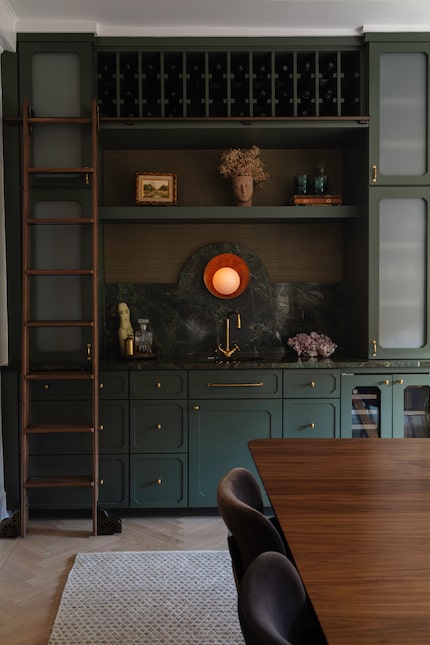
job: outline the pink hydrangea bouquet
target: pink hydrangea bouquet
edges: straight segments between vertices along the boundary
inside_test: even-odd
[[[299,333],[295,336],[288,339],[288,345],[294,349],[299,356],[317,357],[319,355],[325,358],[330,357],[338,346],[327,336],[313,331],[309,334],[305,333]]]

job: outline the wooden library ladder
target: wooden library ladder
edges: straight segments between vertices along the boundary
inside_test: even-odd
[[[98,180],[97,171],[98,149],[98,118],[96,100],[92,101],[90,117],[41,117],[33,116],[27,99],[23,106],[23,170],[22,329],[22,401],[21,466],[21,536],[28,533],[29,497],[31,489],[74,488],[88,488],[92,512],[92,535],[100,534],[98,523],[98,494],[99,486],[98,443],[99,420],[98,327]],[[50,476],[33,476],[31,470],[30,445],[37,440],[37,436],[45,435],[45,442],[49,442],[49,437],[76,433],[89,433],[91,437],[91,467],[84,477],[63,473]],[[92,165],[88,167],[36,167],[32,165],[32,135],[37,126],[54,127],[59,124],[78,127],[80,137],[83,127],[91,131],[91,155]],[[91,305],[89,320],[40,319],[35,313],[33,292],[38,279],[48,276],[76,276],[90,281]],[[91,239],[89,266],[68,268],[38,268],[33,261],[35,230],[46,225],[58,227],[79,225]],[[45,423],[40,413],[34,414],[32,389],[38,386],[48,388],[46,381],[52,382],[63,381],[63,388],[72,387],[72,382],[86,381],[92,408],[91,419],[85,419],[85,423],[64,423],[51,418]],[[91,212],[85,213],[86,217],[66,217],[60,213],[54,216],[35,215],[32,200],[33,180],[40,184],[40,177],[50,188],[79,181],[81,191],[84,184],[91,192]],[[35,338],[31,337],[43,328],[62,328],[64,333],[70,328],[82,328],[81,338],[88,340],[82,348],[81,362],[64,363],[44,365],[43,360],[33,358]]]

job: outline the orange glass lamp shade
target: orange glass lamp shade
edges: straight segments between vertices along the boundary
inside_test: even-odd
[[[223,299],[227,299],[234,298],[242,294],[248,285],[250,276],[248,267],[245,261],[237,255],[225,253],[215,256],[206,266],[204,273],[204,283],[209,292],[216,297]]]

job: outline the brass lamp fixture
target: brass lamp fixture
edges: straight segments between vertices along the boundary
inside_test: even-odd
[[[204,283],[209,292],[216,297],[223,299],[229,299],[237,297],[243,293],[249,284],[250,274],[247,263],[237,255],[229,253],[224,253],[216,256],[209,261],[204,270]]]

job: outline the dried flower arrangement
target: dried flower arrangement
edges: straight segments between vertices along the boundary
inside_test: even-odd
[[[304,355],[311,357],[316,357],[319,355],[325,358],[330,357],[338,346],[326,335],[315,332],[311,332],[310,334],[303,333],[299,333],[295,336],[288,339],[288,345],[292,347],[297,352],[298,356]]]
[[[261,188],[264,182],[269,178],[269,174],[264,169],[264,165],[260,157],[260,148],[254,145],[251,149],[244,150],[236,148],[229,149],[223,152],[218,169],[221,175],[225,178],[231,178],[239,176],[252,176],[256,188]]]

